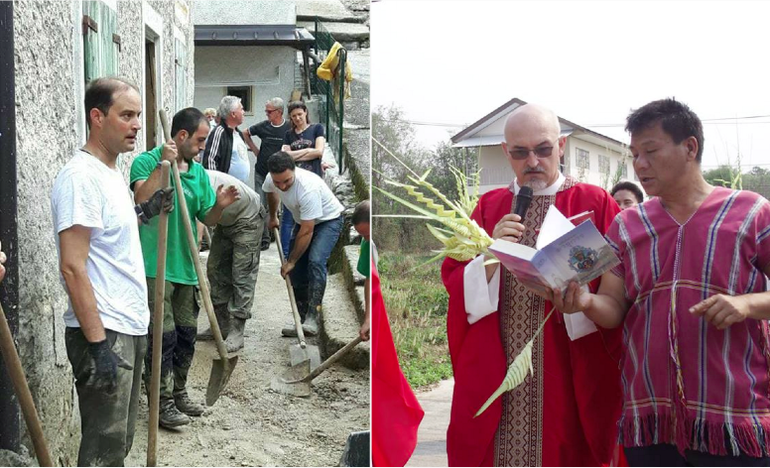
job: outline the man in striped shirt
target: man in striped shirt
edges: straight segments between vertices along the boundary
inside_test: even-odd
[[[628,116],[626,130],[630,132],[634,168],[645,191],[655,198],[619,213],[605,235],[623,263],[604,275],[597,294],[584,293],[573,282],[564,293],[555,289],[549,295],[558,309],[566,313],[582,311],[599,326],[610,328],[624,326],[625,357],[622,366],[624,406],[619,425],[619,436],[630,466],[770,466],[770,331],[766,320],[770,317],[770,298],[763,276],[770,273],[770,202],[755,193],[710,186],[703,178],[700,165],[703,149],[703,133],[700,119],[685,105],[669,98],[645,105]]]

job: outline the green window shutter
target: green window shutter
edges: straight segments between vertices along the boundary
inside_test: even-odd
[[[186,107],[187,74],[187,51],[184,43],[176,38],[175,43],[175,108],[177,112]]]
[[[117,75],[120,46],[120,38],[117,34],[117,13],[99,1],[89,0],[83,2],[84,67],[86,83],[96,78],[111,75]]]

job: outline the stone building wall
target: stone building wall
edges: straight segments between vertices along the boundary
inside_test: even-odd
[[[54,461],[61,466],[74,465],[79,441],[79,416],[71,369],[66,354],[62,316],[67,306],[67,297],[60,283],[50,204],[50,196],[55,176],[85,140],[83,108],[83,83],[82,6],[80,1],[45,2],[21,0],[14,4],[14,24],[18,181],[19,316],[18,349]],[[191,64],[193,55],[193,31],[187,2],[146,1],[163,18],[164,31],[162,39],[166,60],[163,67],[163,101],[166,107],[174,107],[174,25],[181,28],[189,46],[188,105],[192,104],[194,78]],[[122,38],[118,74],[141,86],[144,80],[144,47],[143,0],[117,1],[118,33]],[[134,154],[122,156],[121,165],[126,175]],[[176,9],[184,10],[189,17],[180,19]],[[23,442],[32,448],[26,435]]]

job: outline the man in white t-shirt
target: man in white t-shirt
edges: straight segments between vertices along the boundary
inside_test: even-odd
[[[173,205],[173,199],[160,190],[147,201],[135,207],[123,176],[116,166],[118,154],[133,151],[141,122],[141,97],[135,85],[118,78],[100,78],[89,83],[85,93],[85,105],[90,132],[87,142],[60,171],[55,181],[51,198],[56,245],[59,253],[62,282],[69,297],[68,309],[64,315],[67,354],[73,369],[82,423],[82,437],[78,460],[78,466],[122,466],[132,444],[138,407],[143,358],[147,348],[146,338],[150,316],[147,304],[147,291],[137,216],[144,222],[160,212],[163,202],[166,210]]]
[[[342,230],[344,207],[321,178],[312,172],[296,167],[293,158],[281,150],[268,158],[268,175],[263,185],[263,191],[268,194],[270,216],[268,226],[271,230],[279,226],[278,209],[281,201],[292,214],[295,223],[290,244],[290,252],[287,260],[281,268],[282,277],[290,273],[300,315],[303,323],[303,331],[312,337],[318,332],[317,315],[321,306],[327,279],[327,262]],[[287,327],[281,332],[286,336],[296,336],[295,327]]]

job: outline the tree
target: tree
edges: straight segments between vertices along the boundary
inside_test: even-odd
[[[402,110],[395,106],[385,107],[381,106],[372,112],[372,185],[393,191],[393,187],[386,187],[385,179],[406,183],[409,172],[404,165],[421,174],[427,166],[427,152],[416,140],[414,128],[404,119]],[[437,245],[420,220],[393,218],[373,217],[375,242],[381,250],[393,250],[404,251],[425,250],[426,243],[431,247]],[[384,196],[376,190],[372,192],[372,210],[375,215],[410,214],[409,210]]]

